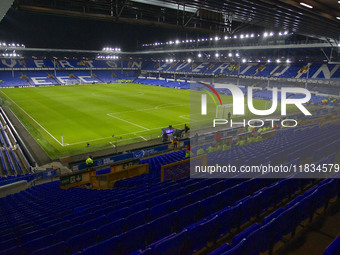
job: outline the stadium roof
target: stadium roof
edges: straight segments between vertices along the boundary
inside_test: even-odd
[[[297,33],[310,36],[328,38],[338,40],[340,36],[340,14],[338,1],[332,0],[303,0],[305,4],[301,5],[302,1],[292,0],[226,0],[222,1],[214,0],[194,0],[190,1],[184,0],[16,0],[16,5],[19,9],[40,12],[72,16],[78,16],[113,20],[134,23],[159,25],[171,27],[180,27],[210,32],[234,33],[250,26],[264,27],[268,29],[285,29]]]

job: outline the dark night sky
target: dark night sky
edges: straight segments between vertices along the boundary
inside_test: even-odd
[[[99,50],[106,46],[119,47],[123,50],[135,50],[138,40],[140,44],[157,41],[164,41],[179,38],[186,38],[186,36],[193,36],[182,30],[171,30],[163,28],[130,24],[117,22],[110,22],[98,20],[58,16],[20,11],[11,8],[0,24],[0,41],[22,43],[27,47],[38,48],[49,48],[82,49]]]

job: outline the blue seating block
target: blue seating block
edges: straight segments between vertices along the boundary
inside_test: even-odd
[[[32,255],[56,255],[65,254],[66,252],[66,246],[64,242],[63,241],[58,243],[36,250]]]
[[[108,239],[107,239],[91,246],[89,246],[82,250],[81,254],[84,255],[98,255],[96,254],[105,255],[115,255],[120,254],[119,242],[119,238],[117,237],[113,237]]]
[[[100,241],[103,241],[107,239],[120,234],[124,232],[125,226],[125,219],[119,219],[119,220],[109,223],[97,229],[97,233]]]
[[[66,243],[70,254],[72,254],[85,248],[96,243],[97,238],[97,234],[96,230],[91,230],[84,233],[74,236],[69,239],[68,239]]]

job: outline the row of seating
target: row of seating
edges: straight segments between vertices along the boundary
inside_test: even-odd
[[[222,201],[234,202],[238,199],[257,189],[256,187],[262,187],[261,183],[272,183],[273,179],[257,179],[246,181],[242,186],[238,185],[233,189],[225,191],[226,183],[230,184],[240,182],[240,179],[230,179],[232,180],[220,181],[210,187],[212,191],[225,190],[221,194],[214,198],[209,198],[205,203],[204,196],[211,193],[207,191],[207,187],[190,194],[172,200],[172,204],[170,205],[169,201],[162,204],[162,200],[160,196],[157,197],[155,204],[160,203],[161,205],[156,205],[149,210],[148,209],[129,216],[126,221],[129,226],[127,229],[138,226],[135,220],[141,223],[144,215],[145,223],[149,217],[148,214],[153,216],[150,218],[155,220],[157,216],[161,217],[163,213],[168,213],[171,207],[179,212],[186,212],[186,216],[182,215],[179,219],[188,221],[193,220],[192,214],[196,214],[198,218],[205,216],[212,212],[214,209],[219,209],[223,206],[228,205]],[[99,224],[107,221],[104,216],[99,216],[94,220],[90,219],[90,214],[86,214],[72,219],[72,225],[83,223],[83,231],[88,230],[93,227],[98,227]],[[55,231],[63,227],[69,226],[70,222],[70,215],[66,215],[58,223],[52,221],[44,222],[43,226],[49,229],[49,231]],[[113,214],[107,216],[107,219],[116,220],[121,224],[123,224],[124,220],[117,220],[124,215],[128,215],[128,207],[115,212]],[[198,188],[202,186],[205,183],[211,182],[216,180],[203,180],[201,184],[195,183],[188,186],[189,189],[181,192],[185,194],[192,190],[194,185]],[[195,206],[191,205],[191,209],[184,210],[180,208],[186,205],[188,206],[188,201],[193,202],[202,199],[204,200],[196,202]],[[196,182],[199,180],[188,180],[180,182],[183,187],[185,182]],[[188,222],[179,225],[178,230],[186,226]],[[172,196],[175,194],[180,195],[181,191],[174,190]],[[137,202],[133,210],[138,210]],[[169,199],[163,195],[163,201]],[[34,238],[33,237],[31,232],[28,239]],[[203,212],[201,217],[201,210],[206,210],[204,214]],[[37,247],[36,241],[34,241],[34,246]],[[61,236],[69,236],[64,233]],[[114,208],[107,208],[107,210],[111,210]],[[172,223],[177,222],[172,219]],[[40,237],[39,240],[45,240]],[[251,182],[254,185],[250,186]],[[202,202],[204,205],[200,206]],[[153,229],[160,229],[159,227]],[[59,241],[61,239],[55,239]]]
[[[326,179],[319,184],[314,186],[303,194],[299,196],[289,203],[284,208],[280,208],[265,218],[263,220],[261,225],[256,223],[233,238],[231,247],[228,243],[209,254],[213,255],[258,255],[262,252],[270,251],[272,253],[274,245],[280,241],[283,237],[289,235],[294,236],[297,228],[301,222],[307,220],[311,221],[315,213],[318,209],[323,207],[326,209],[330,200],[340,194],[340,183],[336,176],[335,179]],[[338,254],[335,249],[330,248],[325,254],[334,255]]]

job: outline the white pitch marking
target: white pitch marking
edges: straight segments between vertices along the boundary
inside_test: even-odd
[[[129,121],[123,119],[115,116],[112,116],[112,114],[106,114],[109,116],[113,118],[115,118],[122,121],[130,124],[141,128],[147,130],[151,130],[149,129],[144,127]]]
[[[141,138],[146,141],[148,140],[142,136],[138,136]]]
[[[108,137],[99,138],[90,140],[83,141],[70,144],[68,146],[80,144],[88,142],[99,141],[99,140],[103,140],[107,139],[112,138],[112,136],[108,136]],[[138,133],[142,133],[147,131],[138,131],[136,132],[127,133],[123,134],[115,135],[116,136],[124,136],[133,134],[136,135]],[[149,131],[158,130],[159,130],[165,127],[163,125],[162,127],[152,128],[154,129],[149,129]],[[136,137],[134,137],[130,138],[121,140],[119,141],[124,141],[129,140],[136,139]],[[187,123],[179,123],[172,126],[174,127],[186,124]]]

